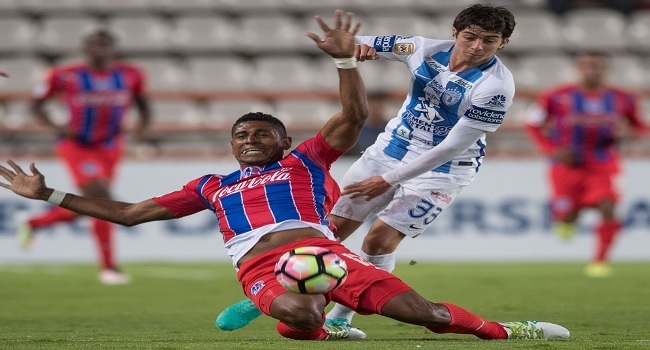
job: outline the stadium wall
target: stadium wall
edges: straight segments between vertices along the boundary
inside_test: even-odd
[[[537,159],[518,160],[490,159],[481,168],[475,180],[421,237],[414,239],[406,238],[397,253],[398,260],[405,261],[569,261],[589,259],[595,243],[590,231],[597,219],[592,212],[581,218],[579,235],[571,242],[562,242],[553,235],[550,229],[544,161]],[[210,212],[206,211],[193,216],[171,221],[149,223],[130,228],[122,227],[118,229],[118,255],[121,261],[229,261],[216,222]],[[93,262],[96,258],[94,243],[87,232],[88,220],[79,220],[75,223],[41,231],[33,251],[27,252],[20,250],[14,236],[16,223],[29,214],[47,209],[48,203],[24,200],[3,189],[0,193],[0,263],[63,262]],[[115,187],[116,198],[126,201],[137,201],[177,189],[188,181],[205,173],[224,173],[238,167],[233,161],[151,161],[145,162],[127,161],[121,168]],[[620,180],[623,196],[619,212],[625,223],[626,227],[613,252],[613,260],[650,260],[650,187],[645,176],[650,172],[650,160],[629,160],[624,165],[624,174]],[[49,185],[60,190],[75,191],[63,168],[54,161],[43,161],[38,164]],[[343,159],[335,163],[332,172],[336,179],[340,178],[353,160]],[[358,231],[345,243],[355,251],[359,249],[363,235]]]

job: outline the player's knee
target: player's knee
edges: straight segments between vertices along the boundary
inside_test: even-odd
[[[395,251],[397,246],[401,240],[396,240],[381,234],[373,233],[369,232],[369,234],[364,238],[362,249],[366,254],[371,255],[376,255],[389,254]]]
[[[413,318],[411,323],[427,326],[443,324],[447,324],[450,323],[451,319],[447,308],[440,304],[436,304],[423,299],[417,300],[409,304]]]
[[[385,304],[382,310],[382,315],[407,323],[425,326],[430,326],[450,323],[451,319],[449,311],[444,305],[432,303],[413,291],[401,294],[395,297]]]

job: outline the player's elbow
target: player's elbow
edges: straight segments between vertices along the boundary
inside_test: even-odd
[[[135,226],[142,223],[147,221],[143,217],[133,210],[126,209],[124,210],[120,210],[114,218],[113,222],[122,226],[130,227]]]
[[[344,112],[348,120],[352,120],[356,126],[357,125],[360,129],[364,125],[366,120],[367,120],[369,115],[367,107],[365,104],[361,104],[358,106],[356,106],[345,111]]]

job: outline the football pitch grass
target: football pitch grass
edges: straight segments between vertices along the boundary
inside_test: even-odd
[[[614,264],[615,275],[605,279],[590,279],[583,275],[583,264],[575,263],[437,263],[399,264],[395,273],[430,300],[456,303],[489,319],[497,321],[542,320],[562,324],[571,331],[571,339],[562,341],[483,341],[468,335],[437,335],[421,327],[404,324],[379,316],[356,316],[353,323],[367,333],[368,340],[325,342],[286,340],[276,333],[274,319],[262,316],[243,329],[231,332],[220,331],[213,324],[219,311],[243,297],[232,267],[227,264],[128,264],[124,266],[135,282],[127,286],[101,286],[96,279],[96,266],[89,265],[0,265],[0,349],[281,349],[285,350],[302,349],[545,349],[650,349],[650,262]]]

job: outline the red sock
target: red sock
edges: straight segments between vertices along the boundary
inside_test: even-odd
[[[276,328],[278,333],[284,337],[291,339],[298,340],[324,340],[327,336],[326,331],[321,327],[311,331],[296,330],[281,322],[278,322]],[[323,312],[323,324],[325,320],[325,315]]]
[[[56,223],[64,222],[68,222],[72,221],[78,217],[78,214],[68,210],[61,207],[56,206],[51,209],[40,215],[30,219],[28,222],[29,226],[34,229],[40,229],[38,228],[48,227]]]
[[[616,220],[607,220],[600,223],[596,229],[597,236],[596,253],[593,261],[599,262],[603,262],[608,260],[608,254],[613,243],[621,228],[621,223]]]
[[[94,234],[98,249],[100,254],[100,258],[101,264],[103,269],[111,269],[115,268],[113,253],[113,246],[112,233],[113,229],[111,223],[102,220],[96,219],[92,219],[93,229]]]
[[[436,333],[446,333],[471,334],[483,339],[508,339],[507,331],[498,323],[485,320],[478,316],[464,309],[452,304],[446,303],[440,303],[448,308],[451,316],[451,322],[447,325],[426,327],[430,330]]]

